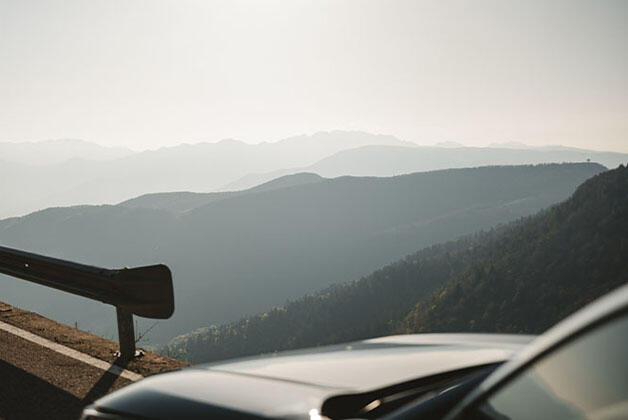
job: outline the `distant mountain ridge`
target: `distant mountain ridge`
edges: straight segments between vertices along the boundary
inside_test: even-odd
[[[118,205],[131,208],[142,208],[159,209],[177,212],[185,212],[205,205],[213,202],[246,194],[269,191],[284,188],[303,185],[319,182],[325,179],[315,174],[307,173],[299,173],[292,175],[287,175],[267,182],[252,188],[246,190],[225,192],[207,193],[180,192],[147,194],[119,203]]]
[[[602,152],[570,148],[555,147],[518,149],[513,147],[466,147],[449,143],[444,146],[437,147],[433,146],[366,146],[340,151],[309,166],[295,169],[288,168],[268,173],[249,174],[224,186],[223,190],[245,189],[277,177],[293,173],[306,171],[330,178],[347,175],[360,176],[393,176],[408,173],[454,168],[461,168],[494,165],[511,165],[592,161],[611,168],[628,163],[628,154],[611,152]]]
[[[177,208],[178,194],[144,198],[151,205],[81,206],[66,208],[53,208],[23,217],[0,221],[0,242],[4,245],[106,267],[134,266],[162,262],[170,265],[175,277],[176,312],[172,319],[161,322],[151,332],[153,340],[162,343],[179,334],[206,325],[234,320],[248,313],[254,313],[329,285],[360,277],[417,249],[528,215],[566,198],[583,181],[605,169],[600,164],[574,164],[454,169],[384,178],[368,177],[345,177],[319,180],[315,175],[279,180],[264,187],[226,196],[212,195],[209,203],[200,201]],[[13,304],[37,310],[48,317],[72,324],[76,313],[80,313],[84,327],[105,335],[114,333],[113,312],[96,303],[86,302],[16,280],[2,280],[3,296]]]
[[[119,147],[108,147],[85,141],[76,139],[58,139],[56,140],[51,140],[28,142],[0,142],[0,160],[32,166],[35,165],[54,165],[74,159],[90,160],[101,161],[112,160],[132,155],[134,152],[130,149]]]
[[[334,130],[307,135],[290,137],[279,141],[250,144],[231,139],[210,143],[185,144],[140,152],[114,148],[107,148],[77,140],[61,140],[25,143],[0,143],[0,194],[4,199],[0,205],[0,218],[24,215],[44,208],[88,204],[114,204],[146,194],[187,191],[203,193],[245,190],[283,176],[306,172],[314,173],[326,178],[345,176],[390,176],[442,169],[483,166],[594,161],[611,168],[628,161],[628,154],[600,152],[563,148],[528,148],[521,150],[510,148],[474,148],[451,144],[441,147],[419,146],[392,136],[353,131]]]
[[[241,356],[343,342],[403,332],[472,332],[539,333],[587,303],[628,281],[628,167],[622,167],[602,173],[583,183],[569,199],[538,214],[499,228],[426,248],[356,281],[330,287],[254,316],[248,316],[236,322],[206,327],[178,337],[160,350],[165,353],[197,362],[207,362]]]
[[[213,192],[222,186],[251,172],[266,172],[288,167],[307,166],[340,150],[372,144],[395,145],[412,145],[391,136],[375,135],[354,131],[331,131],[317,133],[310,136],[298,136],[271,143],[249,144],[235,140],[225,140],[215,143],[184,144],[136,153],[116,159],[96,161],[86,155],[46,165],[33,166],[18,162],[13,165],[0,166],[0,177],[12,182],[0,183],[0,193],[4,199],[0,206],[0,218],[25,214],[47,207],[86,204],[112,204],[144,194],[179,191]],[[13,147],[47,147],[48,143],[5,143]],[[0,161],[8,160],[6,155],[0,147]],[[41,154],[46,156],[50,154],[46,148]],[[38,153],[29,152],[34,156]]]

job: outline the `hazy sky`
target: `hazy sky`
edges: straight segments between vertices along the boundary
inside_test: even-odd
[[[0,0],[0,142],[59,138],[80,138],[104,144],[143,149],[184,142],[213,141],[229,137],[251,142],[273,140],[291,135],[331,129],[355,129],[394,135],[424,144],[448,140],[477,145],[505,141],[520,141],[532,144],[564,144],[589,148],[628,151],[628,1],[432,1],[244,1]]]

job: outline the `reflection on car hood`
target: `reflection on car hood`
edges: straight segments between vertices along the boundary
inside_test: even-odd
[[[531,341],[532,336],[461,334],[423,334],[385,337],[347,344],[290,352],[280,353],[274,356],[266,356],[199,366],[214,371],[235,373],[282,380],[299,382],[322,386],[356,390],[367,390],[426,376],[467,367],[508,360],[517,349]]]
[[[176,372],[153,376],[128,386],[97,401],[95,405],[100,410],[156,418],[184,417],[188,418],[229,417],[240,418],[246,415],[269,417],[308,418],[319,409],[327,398],[343,393],[364,391],[444,372],[508,360],[524,345],[531,340],[530,336],[457,334],[426,334],[387,337],[345,344],[197,366]]]

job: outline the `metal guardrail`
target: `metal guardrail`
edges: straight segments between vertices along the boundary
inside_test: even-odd
[[[174,313],[174,297],[171,272],[169,268],[162,264],[135,268],[107,269],[67,261],[0,246],[0,273],[8,275],[115,306],[117,314],[117,322],[121,357],[126,360],[135,356],[135,340],[133,324],[133,314],[148,318],[167,319]]]

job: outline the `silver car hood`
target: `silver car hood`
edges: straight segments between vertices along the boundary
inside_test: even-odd
[[[534,336],[478,334],[418,334],[392,336],[339,345],[281,353],[199,366],[212,371],[233,373],[286,381],[305,383],[317,386],[339,388],[357,391],[369,390],[413,379],[464,368],[509,360],[515,352],[532,340]]]
[[[316,418],[324,401],[333,396],[376,389],[410,380],[461,369],[507,361],[534,337],[527,336],[460,334],[428,334],[385,337],[345,344],[196,366],[179,371],[149,377],[98,400],[93,407],[101,412],[133,415],[159,419],[172,418],[206,418],[210,417],[231,418],[259,417],[288,418]]]

